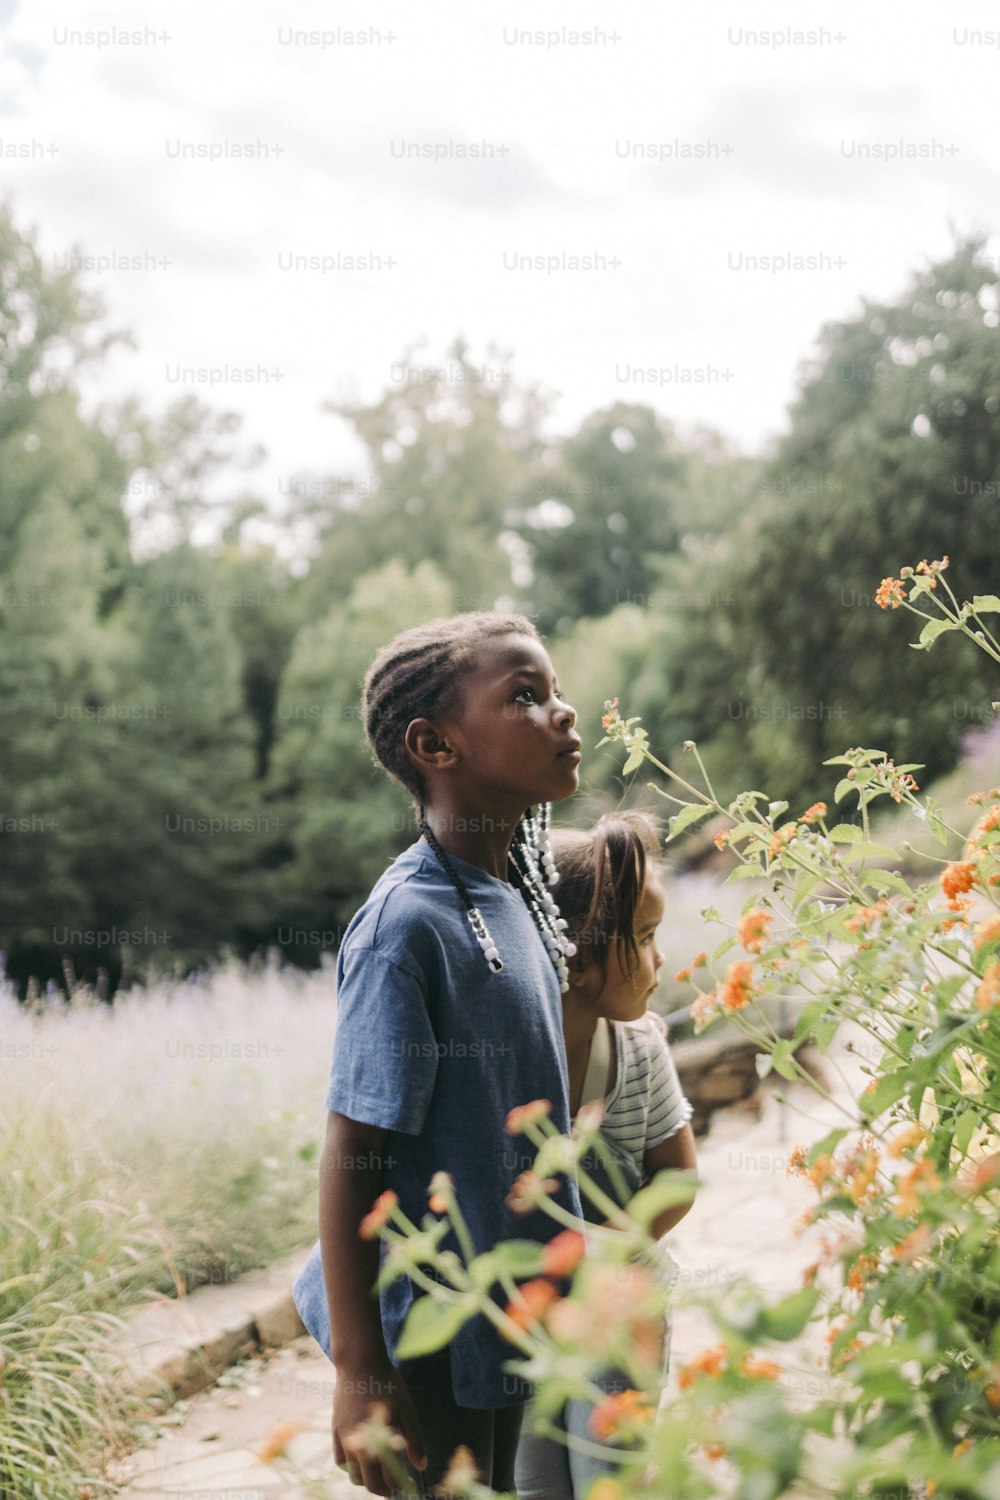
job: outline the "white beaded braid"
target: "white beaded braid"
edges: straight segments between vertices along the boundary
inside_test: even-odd
[[[524,815],[516,830],[508,857],[514,884],[520,888],[555,968],[562,993],[569,989],[567,959],[575,954],[576,946],[564,936],[568,926],[547,886],[554,886],[559,879],[549,841],[549,807],[543,803],[536,815],[531,808]],[[461,898],[477,941],[492,972],[497,973],[504,968],[499,952],[480,911],[474,904],[456,869],[428,825],[422,805],[418,820],[423,834]]]

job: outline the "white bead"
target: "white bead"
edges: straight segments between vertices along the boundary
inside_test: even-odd
[[[488,934],[484,934],[477,937],[477,941],[480,947],[484,950],[492,946],[492,941]]]
[[[578,951],[576,943],[568,942],[563,944],[563,952],[566,957],[573,957]]]
[[[485,957],[491,961],[499,958],[499,953],[496,947],[491,943],[484,949]]]

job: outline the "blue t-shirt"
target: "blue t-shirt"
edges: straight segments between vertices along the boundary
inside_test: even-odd
[[[533,1165],[535,1151],[526,1138],[505,1133],[505,1117],[513,1107],[543,1097],[552,1103],[552,1121],[563,1133],[569,1129],[568,1088],[559,988],[552,963],[520,890],[467,862],[450,856],[497,945],[504,967],[500,973],[490,972],[458,894],[429,846],[418,841],[393,861],[347,929],[337,962],[338,1011],[333,1066],[326,1100],[328,1108],[356,1121],[386,1128],[381,1188],[397,1192],[402,1210],[418,1224],[427,1212],[428,1187],[435,1170],[449,1171],[477,1253],[510,1238],[551,1239],[560,1227],[541,1211],[522,1217],[509,1211],[504,1201],[519,1173]],[[450,1344],[452,1388],[458,1405],[494,1409],[527,1400],[531,1388],[502,1368],[517,1352],[479,1315],[461,1329]],[[304,1322],[329,1355],[331,1340],[318,1244],[297,1282],[294,1295]],[[403,1276],[380,1292],[381,1323],[391,1359],[411,1304],[422,1292]],[[581,1208],[576,1183],[562,1178],[556,1200],[578,1215]],[[449,1236],[442,1248],[459,1248]]]

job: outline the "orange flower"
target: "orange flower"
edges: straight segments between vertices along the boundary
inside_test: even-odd
[[[903,581],[890,576],[883,579],[875,595],[875,602],[883,609],[890,607],[897,609],[905,600]]]
[[[586,1247],[583,1235],[576,1230],[567,1229],[558,1234],[543,1247],[542,1256],[542,1269],[545,1274],[554,1277],[565,1277],[572,1273],[583,1259]]]
[[[828,810],[827,803],[820,801],[811,805],[800,817],[799,821],[806,824],[810,824],[827,814]]]
[[[627,1500],[626,1492],[617,1480],[607,1477],[603,1477],[598,1479],[588,1492],[588,1500]]]
[[[942,1185],[930,1158],[924,1157],[915,1163],[897,1182],[897,1196],[894,1206],[895,1212],[904,1217],[908,1217],[918,1212],[920,1194],[924,1191],[936,1191]]]
[[[292,1418],[279,1423],[270,1433],[257,1451],[258,1460],[264,1464],[271,1464],[284,1453],[291,1440],[307,1426],[306,1421],[301,1418]]]
[[[752,984],[753,966],[749,961],[738,961],[729,965],[721,991],[720,999],[724,1008],[733,1011],[743,1008],[753,996]]]
[[[717,849],[722,853],[727,846],[732,836],[732,829],[723,829],[716,833],[713,840]]]
[[[650,1422],[654,1415],[654,1409],[639,1390],[628,1389],[621,1392],[610,1394],[594,1408],[590,1415],[589,1424],[590,1432],[602,1442],[621,1437],[623,1429]]]
[[[607,730],[611,728],[620,718],[619,707],[619,699],[617,696],[612,700],[605,700],[605,708],[606,712],[602,718],[602,727]]]
[[[508,1113],[506,1120],[506,1131],[511,1134],[521,1134],[530,1126],[538,1123],[549,1116],[551,1112],[551,1103],[544,1099],[539,1099],[514,1108]]]
[[[893,1255],[897,1260],[910,1262],[925,1251],[929,1243],[931,1234],[930,1226],[926,1223],[921,1223],[893,1247]]]
[[[519,1175],[512,1186],[506,1200],[506,1205],[515,1213],[521,1215],[533,1212],[540,1204],[543,1198],[557,1191],[558,1183],[556,1179],[548,1178],[543,1179],[534,1170],[526,1170]]]
[[[438,1171],[432,1178],[429,1188],[429,1207],[433,1213],[445,1214],[448,1210],[453,1192],[453,1180],[448,1172]]]
[[[781,1368],[773,1361],[756,1357],[752,1352],[748,1351],[744,1358],[740,1373],[750,1378],[759,1379],[777,1380],[781,1374]]]
[[[939,878],[943,892],[950,902],[954,902],[958,896],[970,890],[975,882],[977,871],[974,863],[967,861],[948,864]]]
[[[920,1145],[928,1136],[927,1130],[918,1123],[913,1122],[903,1128],[893,1139],[888,1146],[888,1154],[895,1159],[901,1158],[905,1151]]]
[[[738,940],[745,950],[752,953],[759,952],[767,939],[767,928],[774,920],[773,915],[756,908],[745,913],[738,925],[737,934]]]
[[[819,1156],[812,1165],[805,1168],[804,1173],[818,1191],[821,1188],[832,1172],[833,1164],[831,1156],[825,1154]]]
[[[369,1213],[363,1218],[359,1227],[359,1236],[364,1239],[373,1239],[377,1237],[380,1229],[384,1227],[390,1222],[392,1211],[398,1204],[398,1196],[393,1190],[387,1190],[378,1197]]]
[[[456,1448],[451,1457],[448,1468],[440,1483],[440,1492],[449,1493],[471,1487],[480,1479],[480,1472],[476,1466],[474,1454],[467,1446],[461,1445]]]
[[[726,1456],[727,1450],[723,1444],[716,1440],[704,1440],[701,1446],[707,1458],[713,1461],[720,1460]]]
[[[845,929],[851,932],[857,932],[865,930],[888,911],[888,903],[884,898],[880,898],[874,905],[861,908],[845,920]]]
[[[973,935],[974,947],[978,950],[1000,940],[1000,912],[985,919],[975,927]]]
[[[526,1330],[542,1320],[552,1304],[559,1300],[558,1292],[551,1282],[543,1279],[534,1279],[519,1286],[517,1299],[509,1303],[505,1310],[508,1317],[522,1330]]]
[[[716,988],[711,991],[701,992],[692,1003],[690,1012],[696,1031],[704,1028],[715,1016],[718,1012],[718,992]]]
[[[701,952],[684,968],[681,969],[675,976],[675,981],[680,983],[688,980],[693,970],[703,967],[707,962],[707,952]]]
[[[785,1175],[804,1175],[806,1168],[806,1158],[807,1152],[805,1147],[797,1146],[792,1151],[789,1156]]]
[[[678,1371],[678,1386],[683,1390],[691,1387],[698,1375],[705,1375],[711,1378],[719,1378],[727,1370],[729,1350],[723,1342],[702,1351]]]
[[[970,1176],[962,1180],[961,1185],[967,1191],[975,1195],[1000,1184],[1000,1152],[989,1156],[976,1163],[975,1167]]]
[[[781,853],[782,849],[794,839],[799,827],[798,822],[794,820],[783,825],[775,831],[770,841],[768,852],[769,858],[775,858]]]
[[[955,1445],[952,1451],[952,1457],[961,1457],[973,1447],[973,1439],[964,1439]]]
[[[875,1255],[861,1254],[855,1260],[848,1275],[845,1279],[845,1284],[850,1290],[861,1293],[870,1278],[878,1268],[878,1259]]]
[[[988,833],[1000,828],[1000,806],[994,806],[985,813],[978,822],[975,831],[979,833]]]
[[[979,1009],[985,1010],[1000,1006],[1000,962],[992,964],[986,971],[976,991],[976,1001]]]
[[[877,1195],[878,1190],[875,1181],[878,1169],[879,1156],[875,1150],[868,1150],[862,1155],[856,1155],[847,1163],[848,1169],[844,1184],[847,1194],[855,1203],[860,1204]]]

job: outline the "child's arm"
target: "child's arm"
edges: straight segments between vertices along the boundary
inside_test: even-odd
[[[320,1167],[320,1237],[331,1334],[331,1355],[337,1372],[332,1423],[334,1457],[337,1465],[346,1465],[343,1437],[368,1417],[372,1403],[382,1401],[389,1410],[388,1420],[405,1437],[410,1463],[422,1470],[426,1462],[420,1425],[404,1380],[389,1359],[382,1331],[378,1300],[372,1293],[379,1271],[379,1241],[360,1238],[359,1225],[381,1191],[381,1155],[387,1131],[330,1111]],[[362,1483],[375,1495],[389,1495],[395,1484],[377,1459],[360,1454],[357,1459]]]
[[[683,1170],[695,1170],[697,1165],[694,1133],[690,1124],[685,1122],[676,1132],[645,1152],[643,1158],[643,1173],[647,1180],[663,1169]],[[658,1240],[677,1224],[690,1210],[693,1199],[662,1211],[650,1224],[650,1233]]]

